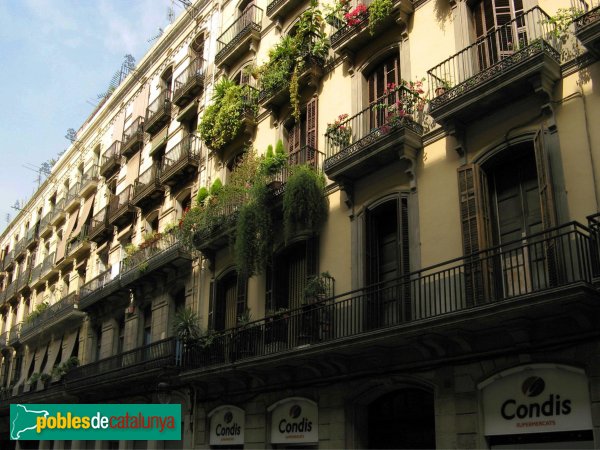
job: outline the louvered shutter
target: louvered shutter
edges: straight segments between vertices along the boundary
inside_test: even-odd
[[[209,292],[209,300],[208,323],[208,328],[214,330],[215,328],[215,304],[214,306],[215,300],[215,294],[214,296],[215,285],[214,281],[210,281]]]
[[[538,184],[540,198],[542,221],[544,229],[548,229],[556,226],[555,201],[552,186],[551,170],[547,152],[544,142],[544,131],[540,130],[537,134],[534,140],[534,144]]]
[[[301,145],[301,127],[299,123],[296,123],[290,130],[288,136],[288,152],[290,156],[290,164],[295,165],[299,163],[298,157]]]
[[[307,104],[306,117],[306,144],[314,149],[318,149],[318,97],[314,96]],[[308,160],[308,154],[307,157]]]
[[[467,305],[480,303],[489,298],[492,281],[491,272],[492,266],[490,261],[481,257],[478,253],[490,245],[489,197],[487,190],[487,180],[485,174],[477,164],[470,163],[458,169],[460,212],[463,246],[463,253],[466,257],[474,255],[465,261],[465,287],[467,295]]]

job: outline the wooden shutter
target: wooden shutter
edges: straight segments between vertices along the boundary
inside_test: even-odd
[[[400,292],[402,304],[401,319],[405,321],[410,320],[412,316],[412,310],[410,294],[410,278],[407,276],[410,272],[409,247],[408,207],[408,198],[402,195],[399,200],[398,211],[398,236],[400,264],[399,265],[401,280],[402,279]]]
[[[215,285],[214,281],[210,281],[209,292],[209,300],[208,323],[208,328],[212,330],[216,329],[215,328],[215,313],[214,315],[215,307],[214,303],[215,299],[214,291],[215,289]]]
[[[542,222],[544,229],[548,229],[556,226],[556,214],[554,196],[552,187],[552,183],[550,162],[548,158],[547,150],[544,143],[544,130],[540,130],[534,139],[534,144],[538,184],[540,198]]]
[[[314,96],[307,104],[306,117],[306,144],[314,149],[318,149],[318,97]]]
[[[290,130],[288,136],[288,152],[290,156],[294,154],[300,150],[301,144],[301,125],[297,122]]]
[[[463,244],[463,255],[472,257],[465,260],[464,274],[467,306],[481,303],[489,299],[492,287],[492,265],[490,260],[477,254],[482,250],[488,248],[491,242],[490,237],[489,200],[486,175],[477,164],[472,163],[458,168],[460,213]]]

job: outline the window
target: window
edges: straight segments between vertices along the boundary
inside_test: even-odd
[[[238,317],[246,311],[247,305],[247,279],[238,275],[235,270],[231,270],[212,283],[211,281],[209,304],[209,326],[216,331],[220,331],[235,327],[238,321]]]
[[[313,97],[306,105],[306,107],[300,117],[300,121],[293,124],[287,131],[288,151],[290,165],[305,164],[309,164],[316,167],[316,163],[318,144],[318,131],[317,127],[318,119],[318,97]]]
[[[101,358],[102,332],[102,327],[98,325],[95,329],[95,361],[99,361]]]
[[[475,303],[488,300],[491,295],[512,296],[526,293],[550,283],[555,269],[544,253],[542,246],[531,246],[533,233],[556,226],[556,221],[550,168],[543,141],[544,131],[540,130],[532,141],[511,146],[492,156],[482,164],[472,163],[459,168],[460,209],[463,239],[463,251],[465,255],[475,254],[491,246],[502,245],[503,257],[497,261],[484,258],[465,273],[465,284],[468,302]]]
[[[512,21],[523,13],[523,0],[482,0],[473,7],[473,20],[476,40],[480,42],[477,48],[480,69],[486,68],[507,56],[511,55],[517,46],[525,43],[527,38],[524,21]],[[496,32],[499,28],[505,26],[501,32]]]
[[[161,77],[161,81],[160,85],[161,89],[166,91],[168,92],[167,96],[167,100],[171,98],[171,91],[173,83],[173,71],[172,67],[169,67],[163,74]]]
[[[123,352],[124,351],[125,335],[125,317],[123,314],[119,319],[117,323],[117,349],[116,353],[119,354]]]
[[[383,101],[388,103],[392,103],[398,100],[395,95],[389,95],[384,97],[386,91],[390,85],[398,85],[400,81],[398,56],[394,55],[389,57],[377,65],[367,77],[368,91],[368,102],[370,106]],[[372,108],[370,115],[370,128],[377,128],[384,124],[386,119],[380,108]]]
[[[144,309],[143,314],[143,329],[142,344],[143,346],[148,345],[152,342],[152,310],[151,305],[147,305]]]

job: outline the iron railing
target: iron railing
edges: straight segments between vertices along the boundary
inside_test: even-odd
[[[59,216],[64,213],[64,209],[66,201],[64,195],[61,199],[56,202],[52,211],[52,217],[51,221],[53,221]]]
[[[69,256],[80,248],[81,245],[88,241],[88,232],[89,226],[86,222],[82,227],[78,234],[70,239],[66,247],[65,256]]]
[[[585,26],[595,22],[600,21],[600,0],[571,0],[571,4],[572,12],[575,17],[574,23],[577,30]]]
[[[161,179],[165,178],[165,175],[170,175],[171,170],[178,162],[185,161],[199,161],[201,157],[202,147],[202,140],[194,134],[190,134],[185,136],[176,144],[166,152],[162,160],[161,175]]]
[[[131,204],[133,189],[133,185],[128,185],[123,191],[118,194],[112,194],[109,206],[109,220],[113,220],[117,216],[121,214],[123,210],[127,209]]]
[[[102,173],[106,172],[108,168],[109,168],[120,163],[121,153],[121,149],[122,141],[114,141],[104,153],[102,157],[101,172]]]
[[[63,313],[69,310],[78,310],[79,294],[74,292],[67,295],[57,302],[49,306],[40,313],[32,318],[27,318],[23,324],[21,330],[21,337],[32,332],[36,328],[40,327],[40,325],[47,323],[61,315]]]
[[[143,269],[144,265],[148,263],[149,260],[158,255],[169,250],[175,246],[179,246],[180,242],[173,232],[154,237],[153,242],[141,244],[139,249],[125,258],[122,262],[121,269],[121,275],[124,274],[130,270],[137,268]]]
[[[138,196],[149,187],[153,185],[154,187],[158,188],[159,184],[160,170],[158,164],[154,163],[154,164],[142,172],[136,180],[134,184],[133,190],[134,190],[133,196],[134,198]]]
[[[38,222],[32,226],[28,231],[26,235],[26,246],[29,246],[38,238],[40,226],[40,222]]]
[[[174,98],[178,98],[184,93],[188,86],[194,83],[202,83],[205,75],[205,62],[203,57],[199,56],[190,62],[189,66],[175,79],[174,86]]]
[[[9,332],[8,331],[4,331],[1,335],[0,333],[0,347],[4,348],[7,344],[8,336]]]
[[[21,333],[21,328],[22,324],[18,322],[18,324],[13,325],[9,331],[8,340],[8,345],[13,345],[19,342],[20,337]]]
[[[395,130],[405,126],[420,135],[423,135],[423,127],[415,120],[420,120],[423,113],[424,102],[419,93],[404,86],[398,86],[379,98],[370,105],[358,113],[350,117],[340,116],[337,122],[329,126],[325,134],[326,142],[326,157],[338,159],[355,154],[366,147],[375,144]]]
[[[367,9],[365,13],[358,15],[350,22],[346,20],[342,21],[336,18],[328,21],[333,25],[331,27],[337,31],[331,33],[330,41],[332,47],[334,47],[347,36],[352,34],[365,28],[368,23],[368,19],[369,15],[368,8],[373,1],[374,0],[349,0],[347,8],[349,13],[360,5],[364,5]]]
[[[14,260],[15,253],[14,249],[10,249],[6,254],[3,260],[3,267],[5,268],[11,264]]]
[[[112,280],[111,274],[111,270],[106,270],[100,274],[84,284],[80,289],[80,298],[82,299],[86,297],[95,291],[103,288],[106,284]]]
[[[301,346],[349,338],[431,318],[440,318],[512,300],[530,299],[532,295],[581,283],[590,284],[592,280],[593,255],[589,230],[575,221],[561,226],[467,256],[455,259],[407,274],[397,279],[375,284],[293,309],[280,311],[275,315],[239,327],[213,334],[210,345],[188,347],[184,356],[184,364],[190,369],[202,368],[232,362],[246,358],[284,352]]]
[[[156,99],[152,101],[149,105],[146,110],[146,120],[145,118],[146,127],[149,127],[152,122],[162,116],[166,114],[170,114],[171,102],[171,89],[163,89],[159,94]]]
[[[23,289],[29,285],[30,275],[30,271],[31,271],[29,267],[28,267],[20,273],[17,279],[17,292],[21,291]]]
[[[26,248],[26,239],[27,238],[23,237],[16,243],[15,248],[15,257],[19,257],[19,256]]]
[[[287,165],[277,172],[269,177],[271,184],[275,189],[275,196],[283,192],[284,186],[292,172],[294,166],[303,165],[307,165],[316,171],[320,171],[322,166],[324,154],[311,146],[305,145],[298,150],[290,152],[287,159]]]
[[[39,228],[40,232],[44,231],[49,224],[51,220],[52,216],[52,212],[48,212],[42,219],[40,223],[40,227]]]
[[[243,11],[233,24],[226,29],[219,37],[217,40],[217,54],[214,60],[219,61],[227,51],[236,46],[245,33],[253,29],[257,31],[261,31],[261,26],[263,14],[263,10],[256,5],[252,4]]]
[[[172,366],[176,365],[176,354],[177,344],[175,338],[169,338],[147,345],[87,364],[76,367],[70,370],[65,377],[67,382],[75,382],[82,379],[101,377],[112,372],[116,372],[116,376],[120,378],[133,373],[140,372]]]
[[[560,45],[555,32],[555,25],[551,22],[550,17],[540,7],[534,7],[481,38],[474,43],[432,68],[428,72],[430,92],[433,96],[430,105],[431,110],[435,109],[440,104],[453,99],[477,85],[501,74],[523,61],[540,52],[549,52],[558,62]]]
[[[134,139],[143,139],[144,123],[144,116],[139,116],[123,131],[121,147],[127,147]]]
[[[91,182],[97,180],[99,175],[99,166],[95,165],[91,167],[83,174],[80,184],[80,185],[82,189],[86,186]]]
[[[33,284],[38,281],[41,275],[42,271],[42,263],[38,263],[35,267],[32,268],[30,276],[30,283]]]
[[[48,271],[54,267],[55,253],[53,252],[44,258],[42,263],[41,276],[45,275]]]
[[[104,207],[97,213],[93,216],[90,225],[88,234],[92,236],[96,234],[100,229],[105,229],[108,223],[108,208]]]
[[[78,197],[80,189],[80,182],[76,183],[72,186],[69,189],[66,196],[65,201],[68,205],[71,201]]]

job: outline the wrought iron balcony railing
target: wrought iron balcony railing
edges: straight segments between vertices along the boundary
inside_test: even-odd
[[[324,154],[311,146],[305,145],[298,150],[289,152],[287,160],[287,166],[282,169],[270,177],[270,184],[273,190],[273,194],[277,196],[283,193],[287,181],[292,172],[292,167],[299,165],[307,165],[316,171],[320,171],[323,163]]]
[[[121,144],[121,155],[128,157],[140,148],[143,144],[145,126],[145,120],[143,116],[138,116],[123,132]]]
[[[494,314],[502,313],[502,303],[513,305],[520,301],[522,306],[531,303],[534,296],[547,299],[547,293],[576,285],[592,286],[593,274],[592,268],[597,266],[597,254],[591,251],[592,239],[587,228],[575,222],[571,223],[495,247],[419,270],[396,279],[367,286],[363,288],[321,300],[228,330],[214,334],[211,345],[188,347],[184,355],[183,362],[187,369],[200,370],[245,359],[297,350],[302,346],[338,341],[367,334],[371,336],[401,325],[450,318],[454,320],[462,313],[480,310],[487,314],[490,305],[498,305]]]
[[[71,209],[74,205],[74,200],[78,199],[81,186],[79,182],[78,182],[69,188],[69,189],[65,198],[65,206],[67,209]]]
[[[179,247],[181,245],[177,236],[173,233],[167,233],[156,237],[152,242],[142,244],[139,249],[124,259],[121,266],[121,276],[132,269],[143,267],[143,272],[147,271],[149,267],[145,267],[151,259],[175,247]]]
[[[110,270],[106,270],[100,274],[84,284],[80,289],[80,300],[85,298],[94,292],[102,288],[113,279],[112,275]]]
[[[572,12],[575,16],[574,22],[575,26],[575,34],[585,47],[597,57],[600,57],[600,0],[571,0]]]
[[[80,194],[85,196],[88,192],[99,180],[99,165],[94,165],[88,169],[83,175],[80,184]]]
[[[243,11],[233,24],[222,33],[217,40],[217,53],[215,57],[215,63],[218,65],[223,63],[227,58],[227,56],[235,52],[235,48],[238,46],[254,33],[259,35],[262,25],[263,10],[256,5],[252,4]]]
[[[171,108],[171,89],[163,89],[155,100],[150,103],[146,110],[146,114],[144,126],[144,130],[151,135],[158,131],[170,120]]]
[[[13,346],[19,343],[20,339],[21,328],[22,324],[18,323],[19,324],[13,325],[9,331],[8,340],[8,345]]]
[[[109,381],[113,378],[117,378],[121,379],[129,375],[142,374],[146,373],[155,369],[160,369],[168,367],[174,367],[176,364],[176,354],[177,344],[174,338],[169,338],[147,345],[87,364],[71,369],[65,376],[67,383],[74,385],[80,385],[87,381],[91,383]]]
[[[23,237],[16,243],[15,248],[15,258],[18,258],[26,249],[26,243],[27,241],[25,237]]]
[[[185,171],[194,170],[199,165],[202,155],[202,140],[197,136],[193,134],[185,136],[176,144],[166,152],[162,160],[161,174],[160,179],[162,183],[168,184],[177,174]]]
[[[129,184],[122,192],[118,194],[112,195],[109,206],[108,219],[110,224],[114,223],[124,216],[127,212],[132,212],[134,205],[132,204],[133,186]]]
[[[40,235],[45,235],[46,232],[49,231],[49,226],[52,216],[52,212],[49,212],[45,215],[44,215],[40,222],[40,225],[39,229]]]
[[[42,277],[47,273],[54,267],[55,253],[53,252],[45,257],[42,262],[41,277]]]
[[[32,286],[40,279],[42,271],[42,267],[43,263],[39,263],[39,264],[32,268],[30,276],[30,285]]]
[[[430,91],[434,96],[430,102],[430,114],[437,120],[439,115],[438,111],[448,103],[455,101],[463,102],[463,96],[481,87],[490,90],[499,89],[509,76],[519,81],[523,76],[528,80],[532,74],[531,66],[533,57],[546,55],[558,65],[560,61],[560,43],[556,36],[555,26],[548,15],[540,7],[535,7],[513,19],[434,67],[428,71]],[[539,70],[548,70],[543,59]],[[550,78],[556,78],[555,72],[560,69],[553,69]],[[471,102],[477,102],[475,97]]]
[[[21,336],[23,340],[33,334],[43,326],[48,324],[52,321],[56,321],[60,316],[66,314],[70,311],[78,309],[79,294],[74,292],[67,295],[60,300],[50,306],[34,317],[26,319],[21,328]]]
[[[78,234],[70,239],[66,246],[65,255],[67,257],[71,256],[81,250],[84,245],[88,242],[88,234],[89,226],[86,222],[82,227]]]
[[[104,153],[102,157],[102,162],[100,168],[100,175],[107,178],[111,176],[120,166],[121,160],[121,148],[122,144],[121,141],[114,141],[111,145]]]
[[[136,180],[133,186],[133,198],[132,200],[134,204],[138,205],[147,198],[152,196],[153,193],[161,191],[162,193],[163,189],[160,180],[160,167],[157,162],[142,172]]]
[[[31,271],[29,267],[25,269],[19,274],[19,275],[17,279],[17,292],[21,292],[25,287],[29,286],[30,277],[30,273]]]
[[[66,199],[63,195],[55,204],[52,210],[51,222],[50,223],[51,225],[55,225],[57,223],[64,217],[65,213],[64,208],[66,203]]]
[[[330,176],[344,175],[354,178],[379,168],[385,163],[384,152],[389,156],[390,162],[398,151],[398,139],[417,147],[421,146],[419,141],[424,131],[422,126],[418,123],[422,118],[425,102],[417,91],[400,85],[378,99],[372,104],[358,113],[350,117],[342,116],[334,124],[329,126],[325,135],[326,145],[326,159],[324,163],[324,171]],[[393,150],[388,144],[392,144]]]
[[[14,261],[15,254],[15,250],[14,249],[10,249],[6,254],[3,260],[3,265],[4,269],[5,269],[11,266]]]
[[[179,107],[183,107],[201,91],[204,85],[205,69],[206,64],[202,57],[199,56],[190,62],[189,66],[175,79],[174,86],[173,102]]]
[[[97,242],[102,239],[103,235],[108,232],[108,207],[104,207],[92,217],[88,231],[88,236],[90,240]]]
[[[29,247],[35,242],[36,242],[39,236],[40,222],[38,222],[32,226],[27,232],[26,237],[26,246]]]

